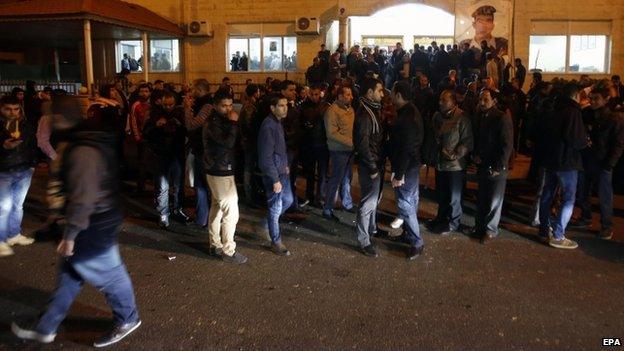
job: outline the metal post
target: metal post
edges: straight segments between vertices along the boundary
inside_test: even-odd
[[[85,61],[87,80],[87,88],[90,94],[92,92],[94,82],[93,61],[92,52],[91,31],[91,27],[90,20],[86,19],[83,25],[84,39]]]
[[[142,36],[143,58],[142,62],[143,66],[143,78],[147,83],[149,80],[149,72],[148,74],[149,66],[149,50],[148,33],[144,31],[143,33],[142,31]]]

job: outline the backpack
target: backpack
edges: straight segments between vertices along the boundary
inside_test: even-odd
[[[133,58],[130,58],[129,61],[129,66],[131,71],[137,71],[139,69],[139,65],[137,61]]]

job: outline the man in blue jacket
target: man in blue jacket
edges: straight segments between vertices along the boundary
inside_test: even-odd
[[[282,95],[276,95],[270,99],[270,107],[271,113],[264,120],[260,128],[258,140],[258,158],[259,166],[263,174],[263,182],[267,198],[268,210],[268,225],[269,233],[272,243],[272,251],[278,255],[287,256],[291,254],[282,241],[279,226],[279,217],[293,204],[293,194],[291,189],[288,162],[288,157],[282,120],[288,115],[288,99]]]

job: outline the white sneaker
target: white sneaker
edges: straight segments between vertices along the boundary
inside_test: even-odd
[[[5,257],[13,255],[14,253],[13,249],[10,246],[10,245],[5,242],[0,242],[0,257]]]
[[[404,220],[400,218],[396,218],[391,222],[390,227],[394,229],[398,229],[403,225],[404,221]]]
[[[30,245],[36,241],[32,238],[27,237],[22,235],[23,234],[19,234],[14,237],[10,238],[7,239],[7,244],[11,246],[19,245],[22,246]]]
[[[50,343],[54,341],[56,334],[41,334],[33,330],[23,329],[13,322],[11,326],[12,331],[18,338],[28,340],[35,340],[41,343]]]

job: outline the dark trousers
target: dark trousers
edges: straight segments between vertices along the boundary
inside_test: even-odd
[[[327,172],[329,160],[329,153],[326,146],[314,146],[301,151],[305,152],[302,157],[304,173],[306,174],[306,198],[311,201],[320,201],[324,199],[327,185]]]
[[[601,219],[600,221],[602,229],[612,229],[613,225],[613,198],[612,171],[608,171],[601,168],[596,164],[586,165],[581,188],[577,198],[582,211],[582,218],[591,221],[592,216],[590,199],[592,191],[596,186],[598,196]]]
[[[293,198],[291,206],[293,210],[299,208],[299,204],[296,189],[296,182],[299,172],[298,167],[300,162],[299,153],[293,150],[288,150],[287,154],[289,165],[290,174],[289,177],[289,181]]]
[[[365,167],[358,167],[358,170],[360,189],[361,198],[356,217],[356,231],[358,241],[361,247],[365,247],[371,244],[370,238],[376,229],[376,213],[380,195],[381,186],[380,175],[378,174],[377,178],[371,179],[371,172]]]
[[[490,176],[487,171],[479,169],[478,174],[477,214],[475,218],[475,228],[477,233],[481,235],[488,234],[495,236],[499,234],[499,226],[504,198],[507,179],[507,171],[503,171],[498,175],[494,177]]]
[[[147,158],[146,151],[146,143],[143,141],[136,143],[137,147],[137,191],[145,191],[145,183],[147,175],[146,174],[146,156]]]
[[[195,221],[197,225],[204,226],[207,224],[210,205],[211,194],[206,179],[206,175],[204,168],[203,155],[201,156],[195,156],[193,164],[194,170],[194,186],[196,194],[196,217]]]
[[[443,225],[448,225],[451,230],[457,230],[459,227],[462,215],[462,208],[461,203],[464,184],[464,171],[440,171],[436,170],[436,189],[438,200],[438,213],[434,221]]]

